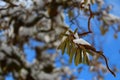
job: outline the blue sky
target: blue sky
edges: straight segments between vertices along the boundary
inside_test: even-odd
[[[108,32],[103,36],[100,35],[100,32],[97,31],[99,31],[97,27],[97,25],[98,25],[100,24],[95,22],[97,21],[94,22],[95,19],[93,19],[91,23],[92,23],[92,27],[95,27],[93,28],[96,33],[95,36],[95,41],[96,41],[100,42],[98,40],[99,38],[101,43],[96,43],[96,45],[100,45],[102,46],[104,54],[108,59],[109,61],[109,65],[112,69],[113,66],[116,66],[120,72],[120,70],[120,61],[119,63],[120,59],[120,46],[119,48],[120,44],[120,33],[118,33],[118,39],[115,39],[113,35],[114,35],[114,31],[110,28],[110,31]],[[119,17],[120,17],[120,0],[105,0],[105,4],[104,4],[105,6],[110,5],[114,6],[113,7],[113,9],[109,12],[111,13]],[[89,68],[85,66],[84,68],[85,68],[81,74],[79,75],[80,79],[87,80],[91,80],[91,77],[94,76],[94,73],[92,74],[89,73],[87,69]],[[118,77],[114,78],[109,72],[106,76],[105,74],[105,79],[103,80],[120,80],[120,73],[119,71],[117,74],[116,72],[116,76]],[[86,26],[85,20],[84,20],[80,22],[82,26]],[[94,11],[95,8],[96,10],[96,5],[95,5],[92,7]],[[69,23],[67,19],[66,21],[68,23]],[[87,38],[86,39],[89,41]],[[98,48],[97,46],[95,47]]]
[[[109,66],[112,67],[112,65],[116,65],[119,70],[120,68],[120,61],[119,63],[120,59],[120,46],[119,48],[120,44],[120,33],[118,33],[118,39],[114,39],[113,35],[114,31],[111,29],[106,35],[102,36],[96,36],[96,41],[98,38],[98,37],[102,38],[103,42],[103,43],[102,45],[105,56],[109,59]],[[105,5],[113,4],[111,5],[113,5],[113,9],[111,10],[111,14],[112,13],[120,17],[120,0],[103,0],[105,1]],[[91,80],[90,78],[95,75],[88,72],[88,67],[84,67],[86,68],[83,68],[83,70],[80,74],[79,78],[82,80]],[[28,48],[29,49],[25,50],[25,51],[27,55],[27,60],[30,62],[34,59],[35,55],[35,51],[30,49],[29,48],[27,45],[24,46]],[[120,80],[120,71],[119,73],[118,71],[117,76],[115,79],[110,73],[107,75],[106,75],[104,80]],[[12,78],[8,76],[7,78],[6,76],[6,80],[13,80]],[[84,66],[85,65],[80,65],[76,67],[76,68],[80,66]],[[39,43],[34,43],[34,45],[36,45]],[[73,64],[70,66],[75,67]],[[83,23],[82,25],[86,24],[87,23]],[[74,73],[77,75],[78,75],[78,73]],[[28,54],[31,53],[31,55]]]

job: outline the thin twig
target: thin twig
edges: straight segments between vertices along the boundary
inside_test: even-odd
[[[92,33],[90,25],[91,21],[91,19],[93,15],[90,5],[89,3],[88,7],[89,5],[89,9],[90,15],[88,19],[88,32],[84,32],[79,34],[79,36],[83,36],[88,34],[91,33]]]
[[[95,51],[92,50],[88,50],[91,52],[96,54],[97,55],[99,55],[103,57],[105,61],[106,65],[107,68],[114,77],[116,77],[116,74],[109,68],[108,64],[108,60],[107,59],[103,54],[103,52],[94,50]],[[97,53],[98,53],[99,54],[97,54]]]
[[[100,55],[104,58],[106,65],[107,69],[111,72],[111,75],[112,73],[115,78],[116,76],[116,74],[110,69],[108,65],[108,61],[106,57],[102,54],[98,54]]]

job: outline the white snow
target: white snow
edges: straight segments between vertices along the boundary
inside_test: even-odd
[[[87,45],[92,45],[85,40],[81,38],[77,39],[74,39],[73,42],[78,44]]]
[[[79,39],[78,33],[75,33],[74,35],[76,39]]]

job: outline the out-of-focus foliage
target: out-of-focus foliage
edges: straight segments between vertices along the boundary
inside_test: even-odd
[[[62,33],[65,37],[64,32],[69,31],[74,32],[70,30],[70,27],[75,26],[79,29],[73,33],[78,33],[79,37],[81,37],[88,34],[89,33],[94,33],[91,28],[90,20],[95,17],[101,24],[102,25],[98,25],[98,27],[103,35],[108,31],[111,26],[111,25],[118,24],[117,30],[113,28],[115,31],[114,37],[117,38],[117,34],[120,30],[120,24],[119,26],[120,19],[116,16],[109,14],[109,12],[111,8],[111,6],[109,6],[105,8],[102,7],[104,2],[103,0],[1,0],[0,3],[0,80],[4,80],[6,76],[10,73],[13,77],[16,80],[61,80],[66,79],[70,80],[74,80],[78,77],[73,74],[74,70],[71,70],[68,65],[64,63],[63,58],[60,57],[58,53],[60,51],[54,51],[51,55],[48,50],[52,49],[56,49],[60,44],[60,50],[61,48],[64,55],[65,47],[67,48],[67,52],[70,57],[70,61],[68,62],[72,62],[74,54],[75,52],[75,56],[74,60],[76,65],[83,62],[88,63],[87,56],[86,54],[82,55],[78,53],[82,51],[78,49],[76,49],[76,45],[70,41],[73,39],[70,39],[69,35],[66,35],[66,40],[62,41],[60,37],[61,37]],[[92,57],[94,58],[90,60],[89,61],[90,67],[90,71],[97,72],[98,72],[98,80],[100,80],[104,77],[99,73],[100,69],[104,73],[108,72],[106,66],[102,65],[98,60],[100,56],[96,55]],[[28,48],[25,48],[26,44],[28,46],[35,51],[35,57],[34,61],[30,63],[26,60],[26,56],[25,51]],[[79,22],[82,18],[80,18],[80,16],[84,16],[88,18],[88,22],[86,22],[88,28],[88,32],[85,32]],[[59,56],[59,61],[57,61],[63,65],[63,66],[59,68],[55,67],[55,61],[57,56]],[[68,26],[64,23],[64,19],[66,16],[69,18],[70,26]],[[92,12],[91,8],[93,4],[97,4],[97,11]],[[35,40],[32,42],[38,42],[39,45],[34,45],[30,43],[31,40]],[[86,53],[87,48],[85,50],[82,46],[83,53]],[[33,54],[30,51],[29,55]],[[82,59],[85,58],[85,60]]]

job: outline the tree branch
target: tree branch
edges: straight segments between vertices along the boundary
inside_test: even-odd
[[[88,31],[86,32],[80,33],[77,35],[81,36],[88,35],[86,34],[92,33],[90,25],[91,21],[91,19],[93,16],[93,14],[89,3],[88,7],[89,5],[89,9],[90,15],[88,19]]]

